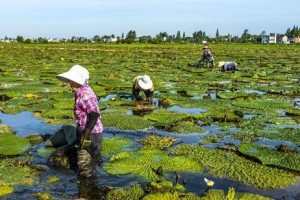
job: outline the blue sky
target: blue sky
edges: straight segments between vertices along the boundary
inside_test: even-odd
[[[92,37],[96,35],[111,35],[120,36],[123,32],[125,36],[130,30],[136,30],[137,36],[148,35],[154,36],[160,32],[166,32],[170,35],[176,35],[177,31],[185,32],[186,36],[191,36],[193,32],[203,30],[208,35],[215,36],[216,30],[219,30],[220,35],[226,35],[229,33],[233,35],[241,35],[246,28],[250,34],[259,34],[263,31],[281,33],[285,33],[287,28],[291,28],[295,25],[300,27],[300,14],[299,10],[300,4],[300,0],[287,0],[283,1],[277,0],[205,0],[104,0],[51,0],[47,1],[39,0],[3,0],[0,5],[0,39],[6,36],[13,37],[20,35],[26,38],[43,37],[49,37],[68,38],[75,36]]]

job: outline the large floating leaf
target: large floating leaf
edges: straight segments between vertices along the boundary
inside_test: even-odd
[[[279,152],[270,148],[265,147],[261,147],[261,146],[249,143],[245,143],[239,147],[239,151],[244,154],[248,156],[250,156],[256,158],[266,165],[276,166],[293,170],[298,171],[300,171],[300,154],[296,153],[287,153]]]

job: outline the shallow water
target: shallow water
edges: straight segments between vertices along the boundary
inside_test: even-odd
[[[196,108],[183,108],[179,106],[175,105],[173,106],[172,106],[166,109],[169,111],[174,111],[180,113],[196,114],[199,114],[207,111],[206,109]]]
[[[49,134],[54,132],[60,128],[60,126],[55,126],[45,123],[38,119],[30,112],[21,112],[16,115],[6,114],[0,112],[0,118],[3,124],[5,124],[11,127],[16,134],[20,136],[39,135]]]
[[[105,199],[105,192],[108,187],[128,187],[135,183],[147,184],[141,179],[132,175],[121,175],[117,176],[108,174],[99,165],[96,169],[96,173],[91,179],[80,179],[74,170],[65,170],[53,168],[47,166],[47,159],[38,156],[36,152],[38,148],[43,148],[44,143],[33,146],[34,156],[33,165],[41,165],[47,170],[40,175],[37,185],[31,186],[15,186],[15,192],[5,197],[5,199],[33,199],[32,195],[38,192],[51,194],[54,198],[61,199],[72,199],[82,197],[89,199]],[[231,180],[224,178],[220,178],[204,173],[190,173],[186,172],[180,174],[181,178],[178,182],[182,184],[183,178],[186,182],[186,192],[193,192],[200,195],[204,193],[207,187],[203,179],[205,177],[216,182],[212,189],[223,189],[226,193],[229,187],[234,187],[237,192],[248,192],[267,196],[272,198],[279,199],[287,198],[296,199],[296,195],[300,196],[300,188],[298,184],[285,189],[275,190],[262,190]],[[150,129],[137,132],[135,131],[120,131],[113,127],[105,127],[104,137],[125,137],[135,141],[145,138],[147,135],[155,133],[164,136],[169,136],[179,139],[175,144],[181,143],[198,144],[203,137],[216,134],[231,132],[236,132],[236,127],[227,131],[221,131],[218,126],[201,127],[207,131],[203,134],[193,134],[185,135],[166,132],[155,129]],[[11,115],[0,113],[0,118],[4,124],[11,126],[14,131],[20,136],[24,136],[49,133],[53,134],[60,126],[52,126],[43,122],[35,117],[32,113],[26,112],[22,112],[15,115]],[[175,179],[174,172],[165,172],[164,178],[175,183]],[[54,176],[60,178],[58,182],[48,185],[47,180],[49,176]],[[231,138],[225,138],[219,142],[226,143],[239,143]],[[274,143],[271,141],[262,140],[257,143],[267,142],[269,144]]]

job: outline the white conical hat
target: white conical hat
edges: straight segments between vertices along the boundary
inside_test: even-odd
[[[56,76],[58,79],[64,82],[69,82],[70,80],[79,84],[82,85],[89,79],[89,73],[87,69],[79,65],[73,65],[75,66],[71,67],[69,71],[62,73]]]
[[[149,76],[148,75],[144,75],[141,79],[139,79],[138,83],[141,88],[145,90],[147,90],[151,88],[152,88],[153,84],[153,83]]]
[[[220,61],[218,65],[220,67],[222,67],[225,63],[225,61]]]

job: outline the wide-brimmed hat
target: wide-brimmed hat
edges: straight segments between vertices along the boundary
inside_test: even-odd
[[[206,45],[201,48],[203,49],[208,49],[210,48]]]
[[[222,67],[225,63],[225,61],[220,61],[218,65],[220,67]]]
[[[152,88],[153,84],[153,83],[149,76],[148,75],[144,75],[143,77],[139,79],[138,83],[141,88],[147,90],[151,88]]]
[[[67,82],[72,81],[77,83],[81,85],[83,85],[89,78],[89,73],[87,69],[79,65],[73,65],[75,66],[71,67],[69,71],[62,73],[56,76],[58,79],[64,82]]]

